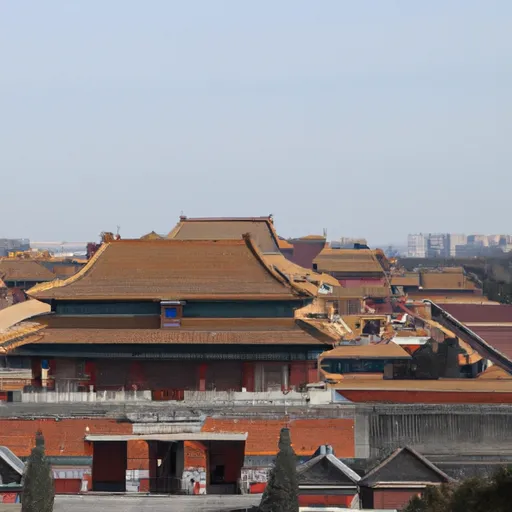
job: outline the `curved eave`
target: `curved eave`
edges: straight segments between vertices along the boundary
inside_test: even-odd
[[[47,326],[39,325],[37,326],[32,326],[25,329],[21,329],[6,335],[0,335],[0,354],[5,355],[17,348],[25,345],[39,342],[44,337],[42,332]]]
[[[26,294],[30,297],[37,299],[50,299],[54,297],[50,294],[43,293],[72,284],[86,276],[87,274],[94,265],[100,256],[111,243],[104,243],[84,267],[77,273],[67,279],[63,280],[58,279],[53,281],[39,284],[26,291]]]
[[[249,234],[244,234],[243,238],[248,247],[263,268],[276,280],[285,286],[289,288],[292,294],[300,298],[315,298],[315,295],[304,289],[285,277],[285,276],[275,270],[272,265],[267,262],[263,254],[256,245]]]

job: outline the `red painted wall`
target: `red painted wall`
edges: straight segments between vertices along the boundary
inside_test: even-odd
[[[249,362],[244,362],[242,368],[242,385],[246,388],[248,392],[254,392],[255,384],[255,363]]]
[[[119,423],[115,420],[94,418],[86,419],[64,419],[60,420],[50,419],[24,420],[12,419],[0,419],[0,446],[6,446],[18,456],[23,457],[30,455],[31,450],[35,445],[35,434],[38,429],[42,431],[45,438],[46,452],[48,456],[92,456],[92,444],[85,441],[86,430],[88,426],[90,434],[131,434],[133,430],[132,423]]]
[[[433,403],[435,404],[448,403],[512,403],[512,393],[500,392],[450,392],[428,391],[406,391],[408,390],[390,391],[380,390],[338,390],[338,392],[351,401],[356,402],[404,403]]]
[[[407,489],[403,490],[374,490],[374,508],[389,509],[397,509],[399,510],[403,508],[407,505],[411,498],[420,494],[420,490],[412,490]]]
[[[326,490],[326,494],[308,495],[303,495],[299,494],[299,506],[303,507],[312,506],[316,506],[333,507],[335,506],[343,508],[348,508],[351,504],[355,496],[355,493],[351,495],[330,495]]]
[[[81,479],[55,479],[54,482],[55,494],[78,494],[81,490]]]
[[[293,251],[293,255],[291,257],[291,261],[305,268],[309,269],[313,269],[313,261],[320,252],[321,252],[325,245],[325,241],[313,242],[304,242],[296,241],[292,243],[294,247]]]
[[[184,441],[184,468],[207,468],[207,450],[204,444],[200,442],[192,441]]]
[[[318,381],[318,374],[315,361],[299,361],[297,362],[292,362],[290,366],[290,376],[289,383],[290,387],[298,388],[302,384],[306,383],[306,384]]]
[[[321,443],[330,444],[338,457],[353,458],[355,453],[354,430],[354,419],[270,419],[216,418],[209,417],[205,422],[201,431],[208,432],[219,432],[248,433],[248,437],[246,442],[245,455],[275,455],[278,450],[278,441],[281,428],[288,426],[291,432],[292,445],[298,456],[312,455]]]
[[[130,470],[145,470],[149,469],[149,450],[148,443],[143,440],[131,440],[127,442],[127,469]]]

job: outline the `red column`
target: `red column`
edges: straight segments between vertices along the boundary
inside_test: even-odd
[[[206,391],[206,378],[208,365],[206,363],[202,363],[199,367],[199,391]]]
[[[35,387],[41,387],[41,358],[35,357],[31,359],[32,373],[32,385]]]
[[[313,383],[318,382],[319,378],[318,373],[317,362],[315,361],[310,361],[306,364],[308,364],[308,368],[307,372],[308,374],[308,378],[307,383]]]
[[[290,384],[289,382],[290,387],[297,389],[302,385],[308,383],[307,366],[308,363],[305,361],[295,361],[291,363],[290,380]]]
[[[88,385],[93,386],[94,390],[96,386],[96,363],[97,362],[88,360],[85,364],[85,373],[89,376]]]
[[[254,392],[255,382],[255,368],[254,363],[250,362],[244,362],[242,370],[242,379],[243,387],[249,392]]]
[[[131,365],[129,377],[131,382],[130,383],[133,389],[145,389],[145,378],[143,369],[142,365],[140,361],[133,361]]]

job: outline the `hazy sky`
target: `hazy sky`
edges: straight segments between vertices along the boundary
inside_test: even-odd
[[[320,232],[327,227],[329,237],[366,236],[370,242],[403,241],[409,231],[512,232],[512,1],[489,0],[317,0],[202,0],[80,0],[0,0],[0,171],[2,195],[0,203],[0,237],[29,237],[34,240],[95,240],[101,230],[114,230],[120,224],[123,237],[138,236],[152,230],[169,232],[182,212],[189,216],[258,216],[273,213],[279,233],[287,237]]]

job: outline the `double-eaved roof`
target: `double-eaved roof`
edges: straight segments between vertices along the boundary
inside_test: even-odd
[[[226,240],[239,239],[248,232],[262,253],[279,253],[279,239],[274,228],[272,218],[270,217],[243,217],[239,218],[235,217],[217,218],[190,218],[183,216],[173,230],[169,233],[168,238],[179,240]]]
[[[289,300],[312,297],[310,293],[291,282],[283,275],[275,271],[265,260],[262,254],[249,235],[237,240],[125,240],[118,240],[104,245],[82,270],[67,280],[38,285],[27,292],[32,297],[41,300],[182,300],[202,299],[207,300]]]

